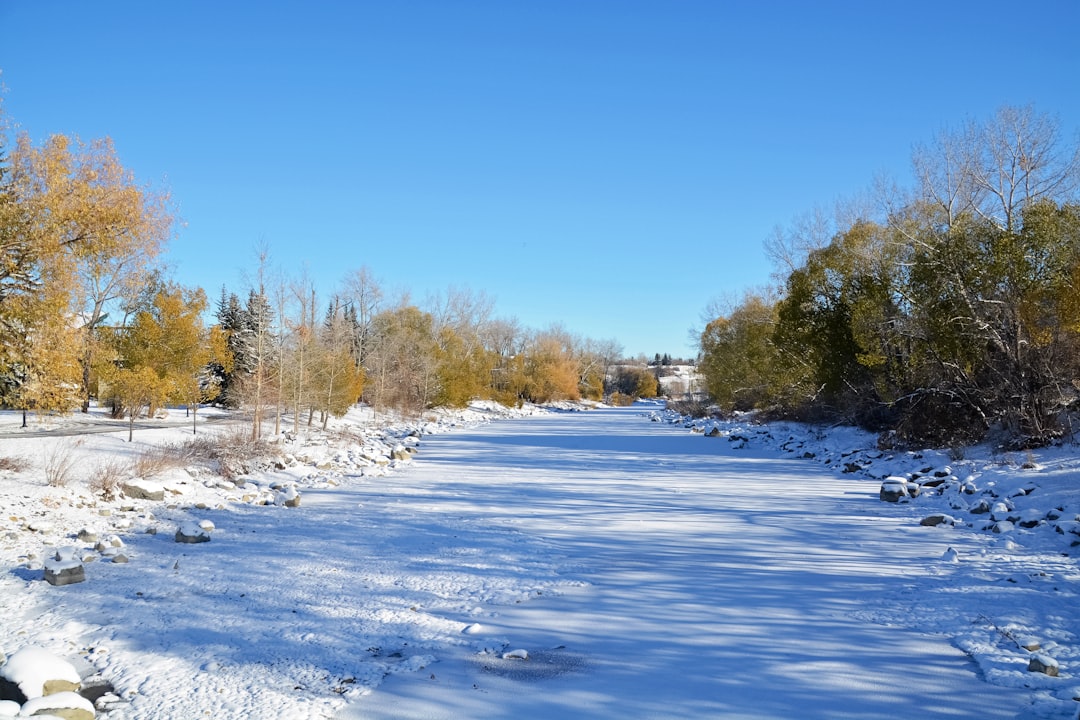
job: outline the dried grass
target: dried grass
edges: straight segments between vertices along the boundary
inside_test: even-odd
[[[252,440],[247,428],[238,428],[231,431],[214,435],[204,435],[185,444],[189,459],[203,459],[218,463],[218,472],[223,476],[230,479],[253,470],[260,464],[267,463],[279,453],[278,449],[266,440]]]
[[[183,467],[189,464],[199,456],[194,451],[191,441],[183,443],[173,443],[150,447],[145,450],[135,459],[133,471],[136,477],[149,478],[169,470]]]
[[[107,501],[116,500],[120,495],[120,487],[123,481],[129,477],[129,472],[124,462],[117,458],[113,457],[107,459],[97,466],[90,476],[88,483],[91,490]]]
[[[63,441],[52,444],[45,449],[43,460],[43,468],[47,485],[54,487],[63,487],[69,485],[73,480],[78,463],[74,450],[82,445],[82,439],[73,441]]]
[[[29,460],[20,456],[12,456],[8,457],[0,457],[0,471],[21,472],[29,468],[31,464]]]

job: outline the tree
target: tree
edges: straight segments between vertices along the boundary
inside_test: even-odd
[[[777,303],[761,293],[747,293],[740,304],[708,324],[702,334],[700,344],[702,358],[699,369],[705,380],[707,392],[724,410],[749,410],[770,405],[782,395],[779,370],[781,365],[778,350],[773,341],[777,320]]]
[[[433,317],[404,300],[396,308],[382,311],[373,318],[373,348],[368,356],[369,380],[364,394],[376,408],[389,407],[405,412],[418,413],[427,407],[437,392],[437,347],[433,329]]]
[[[39,238],[29,245],[70,253],[78,272],[77,302],[82,313],[83,345],[80,360],[82,367],[82,410],[87,411],[91,394],[90,379],[96,351],[95,332],[102,323],[112,302],[136,293],[171,233],[173,220],[167,195],[136,184],[130,172],[121,165],[109,138],[86,143],[55,134],[40,148],[33,147],[25,134],[18,137],[16,150],[19,200],[29,214],[29,232]]]
[[[521,395],[532,402],[541,403],[559,400],[580,400],[580,367],[574,355],[573,339],[562,327],[554,326],[545,331],[534,334],[524,351],[524,387]]]
[[[920,183],[921,198],[940,208],[948,227],[963,216],[975,216],[1008,232],[1017,231],[1024,208],[1044,200],[1059,201],[1072,197],[1080,184],[1080,146],[1063,144],[1058,120],[1036,112],[1033,107],[1004,106],[987,122],[968,121],[957,131],[941,131],[930,146],[919,146],[913,157],[913,164]]]
[[[79,337],[73,306],[74,265],[56,233],[51,231],[50,217],[41,212],[36,186],[38,179],[34,167],[19,146],[9,166],[5,153],[5,136],[0,133],[0,402],[23,409],[23,423],[25,427],[27,411],[66,412],[77,406],[79,371],[76,360]]]
[[[342,416],[359,400],[364,387],[364,375],[351,353],[352,333],[353,328],[339,299],[335,299],[328,310],[326,318],[318,336],[319,341],[312,363],[313,407],[320,412],[322,429],[326,431],[329,415]]]
[[[114,359],[100,370],[108,385],[110,393],[118,402],[118,409],[133,418],[144,409],[151,415],[165,403],[181,403],[187,405],[192,414],[193,430],[197,421],[197,408],[208,392],[213,395],[214,389],[204,385],[205,368],[222,346],[203,325],[202,316],[208,302],[202,289],[188,289],[172,283],[161,283],[153,294],[149,305],[135,312],[132,321],[128,326],[112,329],[107,333],[112,340],[107,344],[114,349]],[[145,388],[137,388],[140,382],[147,384]]]

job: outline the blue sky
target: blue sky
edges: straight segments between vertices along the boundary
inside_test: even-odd
[[[391,295],[407,290],[417,302],[453,286],[491,296],[497,314],[536,329],[558,322],[586,337],[619,340],[627,353],[692,355],[688,334],[712,299],[768,282],[771,268],[761,246],[776,225],[864,190],[883,172],[907,183],[911,146],[969,118],[985,119],[1003,104],[1028,105],[1057,116],[1069,134],[1080,128],[1080,3],[1074,0],[853,2],[403,0],[391,2],[112,2],[0,0],[0,61],[7,114],[38,141],[55,132],[113,139],[120,159],[141,180],[172,191],[184,223],[168,251],[175,278],[216,298],[222,285],[242,293],[262,244],[276,267],[294,276],[306,268],[326,298],[346,273],[366,265]]]

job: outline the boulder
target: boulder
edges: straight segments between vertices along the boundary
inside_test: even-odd
[[[85,573],[81,559],[78,557],[76,548],[67,547],[57,549],[51,556],[44,561],[44,580],[54,586],[61,586],[78,583],[85,581]]]
[[[1052,677],[1057,677],[1059,673],[1059,664],[1055,659],[1043,653],[1036,653],[1029,657],[1028,671],[1042,673]]]
[[[208,542],[210,541],[210,532],[194,523],[186,523],[177,529],[175,540],[178,543],[188,543],[190,544]]]
[[[124,495],[131,499],[138,499],[154,501],[160,501],[164,500],[165,489],[162,485],[139,478],[122,482],[121,489]]]
[[[23,705],[21,714],[26,717],[43,716],[61,718],[65,720],[94,720],[96,715],[93,704],[88,700],[75,692],[67,691],[32,699]]]
[[[33,646],[25,646],[13,654],[0,669],[0,691],[2,699],[9,700],[22,704],[33,699],[52,694],[77,691],[80,687],[80,676],[74,665],[42,648]]]
[[[890,476],[883,481],[879,493],[879,499],[884,502],[899,502],[901,499],[910,497],[908,490],[908,481],[904,478]]]
[[[920,521],[920,525],[932,527],[938,526],[944,524],[951,525],[955,523],[955,519],[948,515],[941,513],[935,513],[924,518]]]

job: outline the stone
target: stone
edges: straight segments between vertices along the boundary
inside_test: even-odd
[[[93,704],[88,700],[75,692],[66,691],[35,698],[30,700],[23,705],[21,714],[26,717],[30,717],[43,715],[68,720],[94,720],[96,716]]]
[[[77,538],[80,542],[89,543],[97,543],[97,533],[83,527],[78,533]]]
[[[1057,677],[1059,674],[1059,666],[1057,661],[1049,656],[1041,653],[1036,653],[1029,658],[1028,671],[1033,672],[1042,673],[1052,677]]]
[[[208,531],[193,523],[187,523],[178,528],[175,537],[176,543],[187,543],[191,544],[209,542],[211,538]]]
[[[54,586],[61,586],[79,583],[85,581],[85,573],[82,562],[77,556],[76,548],[60,548],[44,561],[44,580]]]
[[[954,520],[952,517],[942,513],[935,513],[924,518],[920,521],[920,525],[923,526],[935,527],[944,524],[953,524]]]
[[[909,496],[907,479],[892,476],[885,479],[880,488],[879,495],[879,499],[884,502],[890,502],[895,503],[900,501],[901,499],[910,497]]]
[[[140,499],[154,501],[159,501],[164,500],[165,490],[162,485],[142,479],[132,479],[121,484],[121,489],[125,496],[131,499]]]
[[[12,700],[21,704],[46,695],[76,691],[80,688],[81,678],[74,665],[42,648],[33,646],[25,646],[12,655],[0,669],[0,678],[3,682],[3,699]]]

